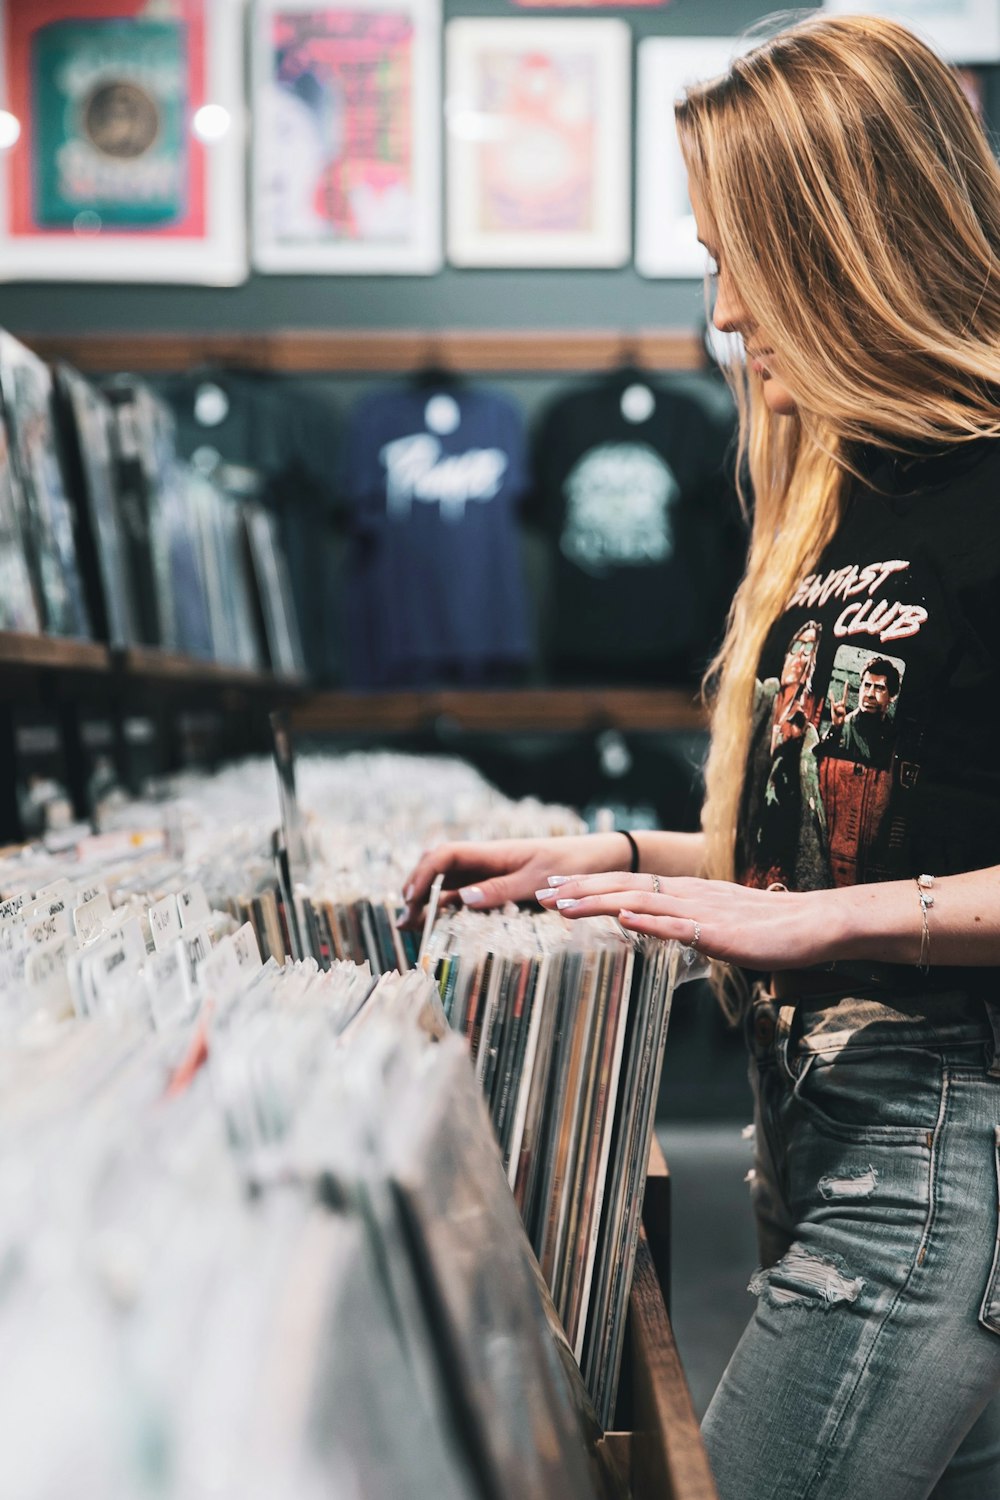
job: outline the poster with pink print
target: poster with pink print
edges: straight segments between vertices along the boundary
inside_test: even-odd
[[[461,19],[447,27],[448,258],[461,266],[620,266],[629,259],[631,37],[625,23],[612,19]]]
[[[265,0],[257,8],[254,44],[254,264],[262,272],[330,274],[431,273],[440,268],[439,77],[440,17],[438,0],[351,0],[341,5]]]

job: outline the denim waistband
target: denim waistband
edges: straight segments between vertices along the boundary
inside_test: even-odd
[[[1000,1073],[1000,1007],[962,990],[877,998],[852,995],[829,1000],[778,998],[759,985],[745,1018],[748,1047],[758,1061],[788,1061],[790,1048],[797,1054],[837,1055],[848,1049],[859,1052],[887,1048],[920,1048],[938,1051],[969,1050],[985,1046],[991,1072]]]

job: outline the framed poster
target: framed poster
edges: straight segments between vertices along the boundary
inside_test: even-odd
[[[447,216],[449,261],[459,266],[532,267],[619,267],[627,262],[630,251],[630,103],[631,33],[626,23],[616,19],[461,19],[447,25]]]
[[[247,274],[242,90],[243,0],[0,0],[0,107],[9,112],[8,134],[17,138],[0,156],[0,279],[175,282],[232,285]]]
[[[904,24],[926,41],[947,61],[959,64],[1000,62],[1000,3],[996,0],[876,0],[867,4],[853,0],[826,0],[822,7],[825,12],[838,15],[862,13],[881,16]]]
[[[731,38],[654,37],[641,41],[638,50],[636,269],[647,278],[702,278],[707,268],[706,252],[698,241],[687,189],[687,174],[677,138],[673,105],[688,85],[723,74],[737,53],[751,44]]]
[[[305,0],[258,0],[254,21],[254,264],[260,271],[327,274],[433,273],[441,267],[440,96],[440,0],[344,0],[338,5]]]

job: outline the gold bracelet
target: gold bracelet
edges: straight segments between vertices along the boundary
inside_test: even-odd
[[[934,897],[931,890],[935,883],[935,876],[926,874],[922,874],[916,878],[917,895],[920,903],[922,927],[920,951],[917,966],[922,973],[929,973],[930,935],[928,911],[934,904]]]

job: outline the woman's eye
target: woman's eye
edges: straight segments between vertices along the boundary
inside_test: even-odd
[[[707,276],[714,279],[718,277],[719,273],[719,266],[716,258],[708,254],[706,261],[706,272]]]

